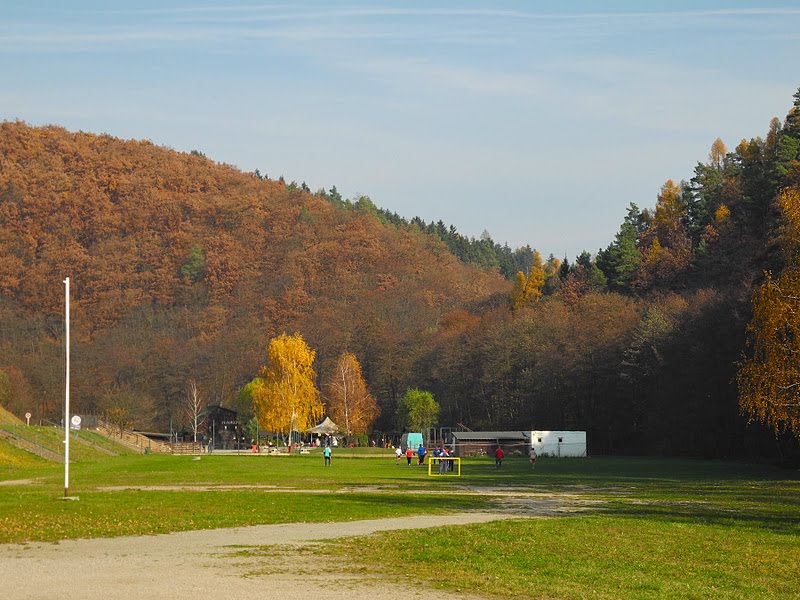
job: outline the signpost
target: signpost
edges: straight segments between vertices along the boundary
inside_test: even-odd
[[[29,426],[30,424],[30,419],[32,416],[33,415],[29,412],[26,412],[25,415],[26,421],[26,425]]]

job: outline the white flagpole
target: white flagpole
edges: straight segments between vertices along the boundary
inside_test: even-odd
[[[65,288],[65,323],[66,327],[65,331],[66,355],[66,371],[65,394],[65,455],[64,498],[68,497],[69,483],[69,442],[70,412],[70,339],[69,303],[70,301],[69,284],[69,276],[64,280]]]

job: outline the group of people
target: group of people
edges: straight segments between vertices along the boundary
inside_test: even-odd
[[[452,461],[446,460],[452,456],[452,452],[445,446],[438,446],[433,452],[433,460],[439,460],[439,471],[441,475],[452,469]],[[415,454],[414,450],[409,445],[404,452],[399,446],[395,449],[396,463],[399,464],[404,453],[409,467]],[[416,452],[418,459],[418,465],[423,465],[427,455],[427,451],[423,444],[420,444]],[[501,468],[503,458],[505,457],[502,447],[498,446],[495,451],[495,456],[496,468]],[[330,466],[332,453],[330,443],[324,447],[323,452],[324,462],[325,466]],[[537,454],[535,448],[531,447],[529,453],[529,458],[532,468],[536,468]]]
[[[451,456],[451,452],[446,446],[436,447],[433,454],[434,458],[439,460],[439,473],[444,474],[453,469],[452,461],[447,459]]]
[[[400,464],[402,457],[405,456],[407,461],[407,466],[411,466],[413,457],[416,455],[418,459],[418,465],[423,465],[428,453],[423,444],[420,444],[416,451],[409,445],[403,453],[402,448],[398,446],[395,450],[396,464]],[[433,451],[432,459],[436,460],[444,458],[448,458],[452,456],[452,452],[445,446],[438,446]],[[440,473],[444,473],[452,469],[451,461],[447,460],[439,460],[439,469]]]
[[[400,464],[401,459],[405,455],[409,468],[415,453],[418,458],[418,465],[422,465],[427,455],[427,451],[423,444],[420,444],[416,452],[409,446],[406,449],[405,454],[399,445],[395,450],[396,464]],[[432,458],[439,461],[439,472],[443,474],[452,469],[452,465],[450,460],[440,460],[446,459],[452,456],[452,452],[445,446],[441,446],[434,449]],[[495,462],[498,469],[502,467],[502,461],[505,457],[502,447],[498,446],[495,451]],[[537,458],[537,454],[535,448],[531,447],[529,453],[530,466],[535,469]]]
[[[415,452],[411,446],[407,446],[405,453],[403,452],[401,447],[399,446],[395,449],[396,463],[399,464],[404,454],[406,458],[408,466],[411,466],[412,460],[416,453],[418,460],[418,464],[422,465],[427,454],[427,450],[421,443],[415,454]]]

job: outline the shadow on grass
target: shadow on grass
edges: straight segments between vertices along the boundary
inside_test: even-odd
[[[610,516],[673,523],[696,524],[730,527],[735,529],[746,528],[770,531],[774,533],[795,536],[800,535],[800,514],[796,507],[759,507],[735,508],[686,502],[662,503],[641,503],[619,502],[608,505],[604,512]]]
[[[536,470],[532,470],[526,460],[506,461],[500,470],[484,461],[472,460],[465,461],[462,480],[442,483],[456,484],[461,483],[479,486],[527,486],[552,490],[628,494],[650,498],[678,499],[682,496],[705,500],[711,498],[725,502],[744,498],[756,502],[795,504],[800,510],[800,473],[767,466],[713,461],[635,458],[569,459],[544,459],[537,464]]]
[[[797,472],[761,465],[713,461],[639,458],[563,459],[544,459],[538,462],[535,472],[522,460],[506,461],[500,469],[479,460],[465,466],[471,484],[481,486],[531,486],[538,490],[568,492],[602,499],[605,503],[603,512],[609,516],[657,522],[722,526],[734,530],[742,528],[795,536],[800,535],[800,479]]]

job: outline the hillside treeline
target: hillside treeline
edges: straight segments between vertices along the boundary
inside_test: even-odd
[[[418,216],[408,219],[390,210],[377,206],[368,195],[360,195],[353,199],[343,197],[334,185],[330,190],[319,189],[315,195],[326,200],[337,208],[370,213],[382,223],[423,232],[445,243],[449,251],[463,262],[489,270],[498,270],[503,277],[510,280],[520,271],[528,272],[533,262],[533,249],[528,245],[512,250],[507,243],[502,245],[495,242],[486,230],[478,239],[460,234],[455,225],[447,225],[441,220],[434,222],[427,222]],[[310,189],[305,182],[298,184],[294,181],[287,184],[281,175],[277,181],[291,190],[299,189],[310,193]],[[263,179],[269,179],[256,168],[255,175]]]
[[[444,315],[455,307],[476,306],[506,293],[508,285],[498,274],[462,264],[439,241],[415,230],[386,227],[367,212],[342,210],[311,194],[217,164],[195,154],[182,154],[144,142],[125,142],[114,138],[6,122],[0,126],[0,367],[14,383],[9,406],[18,414],[30,411],[38,418],[59,421],[63,394],[64,276],[72,277],[73,396],[78,411],[102,412],[122,406],[137,427],[180,428],[188,379],[196,381],[209,402],[232,405],[240,388],[264,365],[269,339],[283,332],[300,332],[317,352],[317,373],[324,378],[341,352],[355,352],[373,391],[389,409],[411,381],[413,357]]]
[[[572,266],[564,262],[556,272],[540,263],[536,293],[525,297],[526,285],[537,273],[519,274],[523,285],[515,288],[514,309],[452,318],[424,361],[428,386],[442,403],[446,421],[478,422],[490,429],[516,428],[517,423],[534,423],[541,429],[587,429],[594,452],[738,457],[765,454],[797,453],[797,442],[791,436],[769,433],[740,414],[736,376],[739,363],[748,354],[746,329],[751,318],[751,296],[766,272],[783,267],[777,247],[786,230],[775,201],[780,190],[800,187],[800,90],[785,122],[773,118],[766,136],[742,141],[730,152],[719,138],[713,143],[707,162],[698,163],[690,181],[665,183],[658,194],[654,208],[641,210],[632,203],[614,240],[594,257],[584,252]]]
[[[800,91],[785,121],[773,119],[765,136],[742,141],[730,150],[718,139],[689,181],[667,181],[652,199],[633,199],[614,239],[593,255],[586,251],[573,262],[542,259],[528,247],[506,253],[513,258],[503,267],[495,257],[481,268],[464,264],[451,251],[458,232],[441,224],[395,218],[365,197],[346,202],[334,191],[312,194],[307,188],[240,172],[193,154],[181,154],[149,144],[5,122],[0,129],[0,365],[7,376],[10,408],[56,421],[61,398],[63,276],[74,280],[74,394],[81,410],[101,412],[122,405],[141,427],[180,426],[187,379],[197,381],[211,402],[233,406],[239,390],[264,363],[269,339],[284,332],[299,332],[317,352],[317,375],[323,381],[342,351],[354,353],[381,408],[378,429],[394,430],[396,403],[409,386],[432,391],[441,408],[441,425],[483,429],[586,429],[593,453],[643,453],[718,457],[771,456],[797,451],[796,440],[770,432],[739,413],[736,367],[746,354],[752,294],[767,270],[781,269],[781,217],[775,201],[780,190],[800,184]],[[468,243],[495,247],[489,238]],[[517,269],[514,287],[504,279]]]

